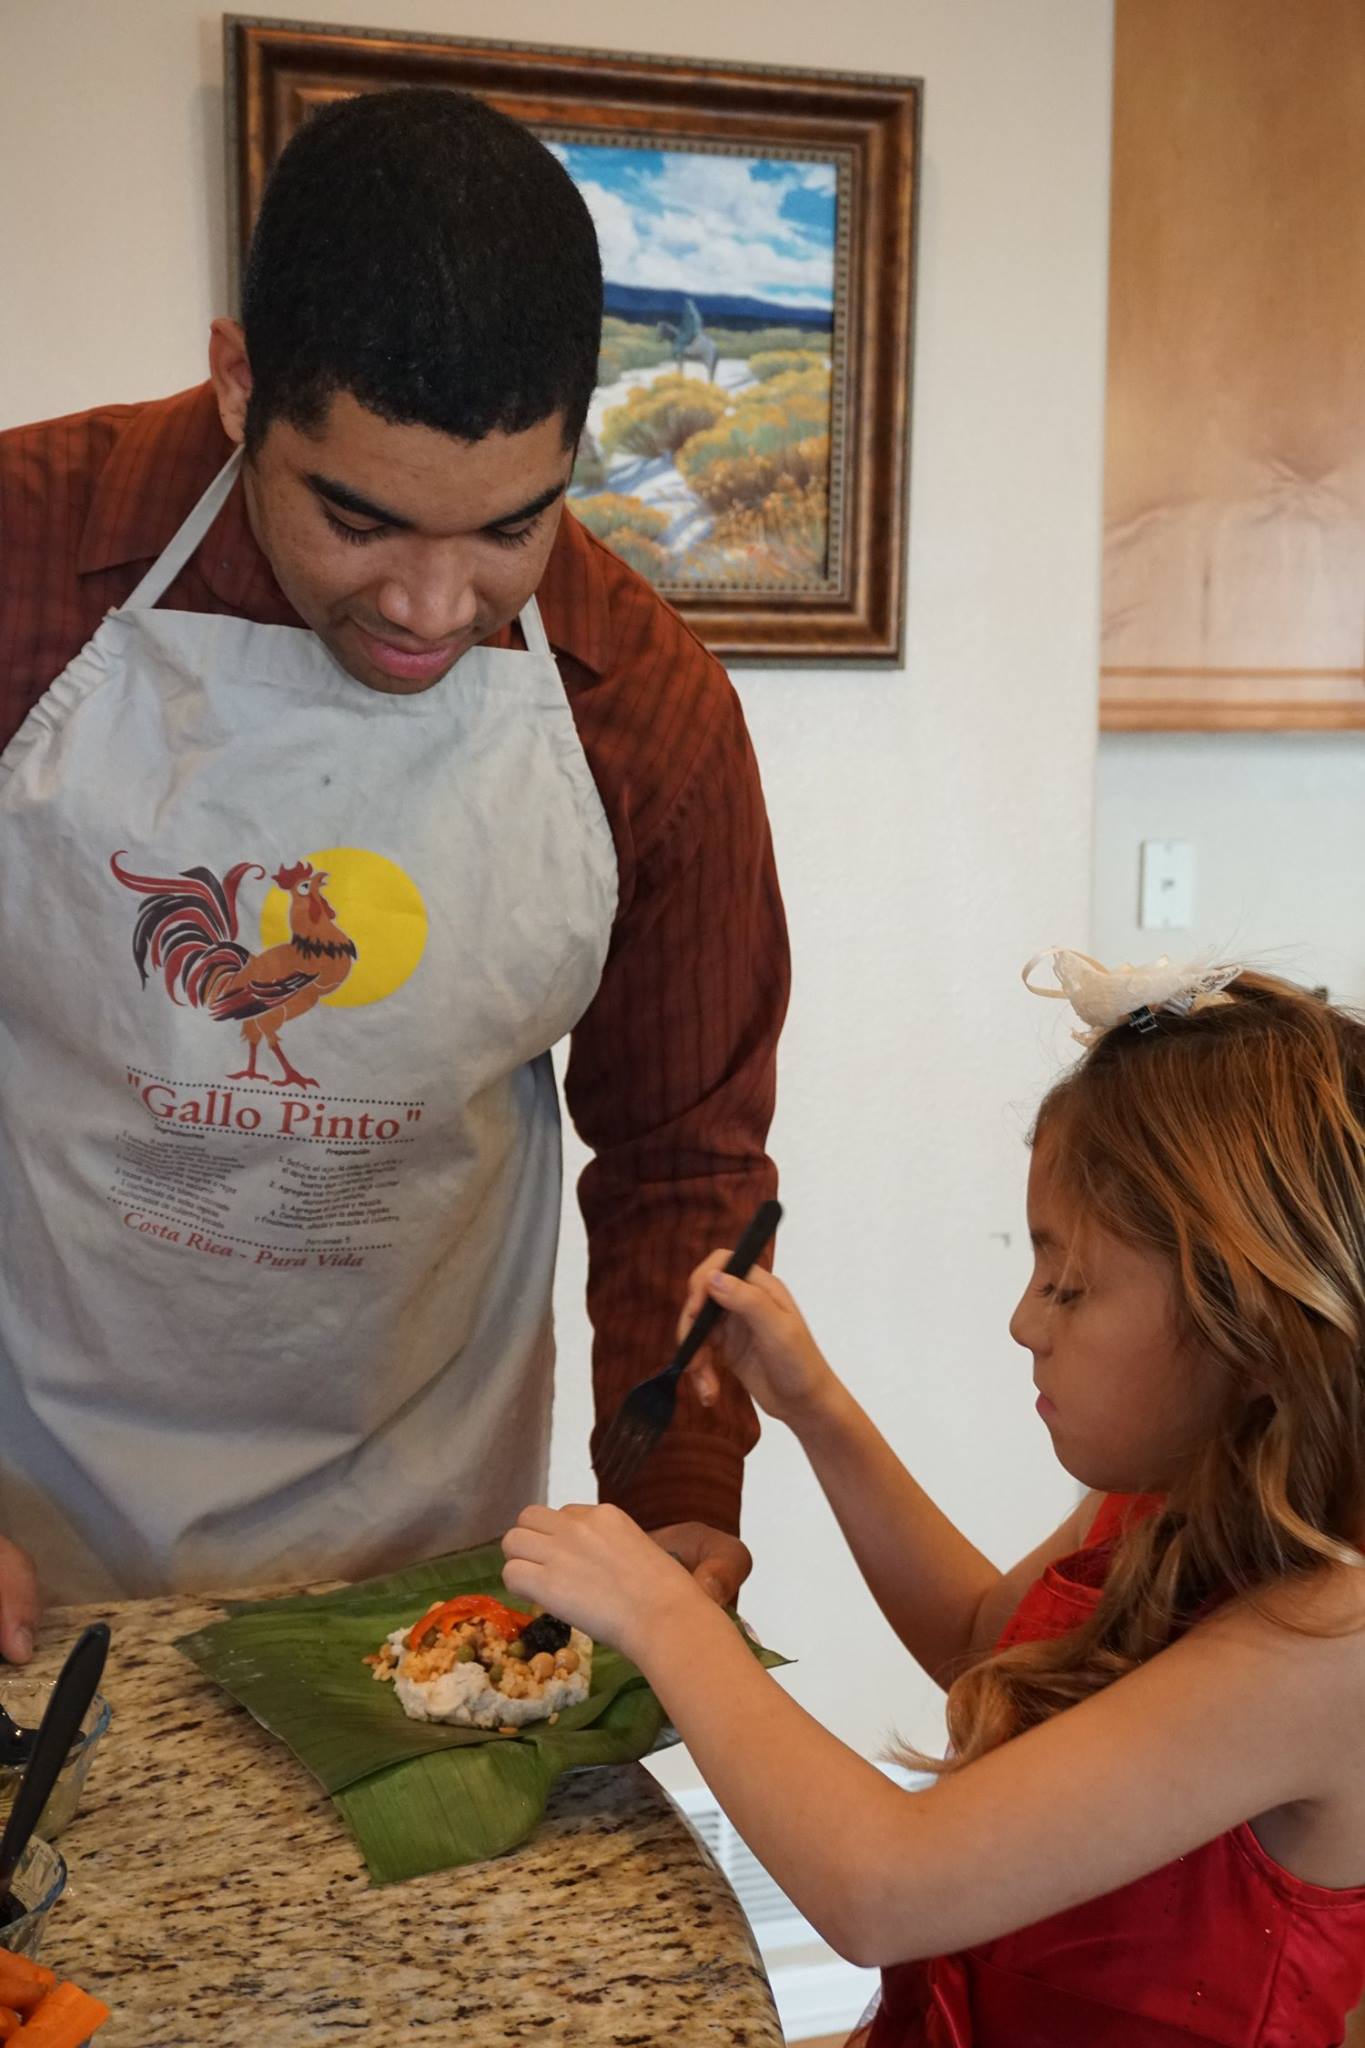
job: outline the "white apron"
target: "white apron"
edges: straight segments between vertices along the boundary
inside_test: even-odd
[[[551,1290],[562,1185],[558,1107],[548,1050],[581,1016],[599,983],[617,902],[614,844],[533,599],[520,619],[529,652],[474,648],[436,687],[412,696],[378,694],[353,681],[311,632],[152,608],[207,531],[237,473],[235,456],[142,583],[36,704],[0,760],[0,1531],[34,1551],[49,1598],[89,1598],[360,1573],[499,1533],[545,1485],[552,1392]]]

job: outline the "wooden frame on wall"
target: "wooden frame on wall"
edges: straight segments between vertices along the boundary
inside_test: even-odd
[[[473,91],[530,127],[559,153],[591,200],[615,180],[613,214],[627,206],[640,277],[608,275],[608,324],[589,436],[570,497],[586,521],[650,578],[711,649],[732,664],[899,666],[904,644],[912,321],[922,84],[917,81],[303,25],[226,16],[232,260],[241,261],[270,168],[293,132],[320,105],[357,92],[423,83]],[[738,264],[748,246],[779,282],[721,291],[650,258],[650,212],[666,189],[672,231],[690,190],[709,193],[707,260]],[[715,204],[734,234],[717,240]]]

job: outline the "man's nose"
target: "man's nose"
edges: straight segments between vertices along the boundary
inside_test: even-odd
[[[418,639],[433,645],[459,636],[473,624],[478,610],[477,592],[470,566],[462,555],[413,561],[402,574],[389,577],[376,593],[376,608],[387,623]]]

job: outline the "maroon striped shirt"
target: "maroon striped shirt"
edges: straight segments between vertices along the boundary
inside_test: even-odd
[[[578,1188],[587,1227],[596,1411],[600,1430],[633,1384],[667,1362],[687,1272],[713,1246],[730,1243],[777,1178],[764,1149],[774,1101],[776,1047],[789,989],[785,925],[759,777],[738,701],[722,669],[647,584],[565,515],[536,596],[615,841],[620,887],[617,918],[600,987],[573,1034],[565,1095],[575,1126],[594,1154]],[[161,551],[231,452],[207,384],[162,402],[113,407],[0,433],[0,745]],[[706,1412],[684,1392],[673,1428],[620,1499],[648,1527],[689,1519],[737,1530],[743,1457],[758,1433],[750,1403],[730,1381],[719,1406]],[[240,482],[164,601],[170,608],[300,626],[249,529]]]

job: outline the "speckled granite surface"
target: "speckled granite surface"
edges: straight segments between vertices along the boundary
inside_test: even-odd
[[[97,2035],[99,2048],[291,2048],[361,2039],[377,2044],[427,2042],[470,2048],[531,2042],[587,2048],[781,2048],[782,2036],[761,1964],[734,1896],[658,1785],[641,1766],[581,1773],[559,1782],[542,1829],[520,1850],[500,1860],[381,1889],[371,1887],[359,1853],[324,1793],[287,1752],[170,1647],[174,1638],[216,1617],[218,1610],[180,1599],[49,1616],[34,1672],[53,1675],[78,1628],[94,1617],[111,1621],[114,1640],[103,1689],[114,1705],[114,1724],[95,1759],[82,1811],[61,1840],[71,1882],[49,1925],[41,1960],[106,1998],[116,2015]]]

